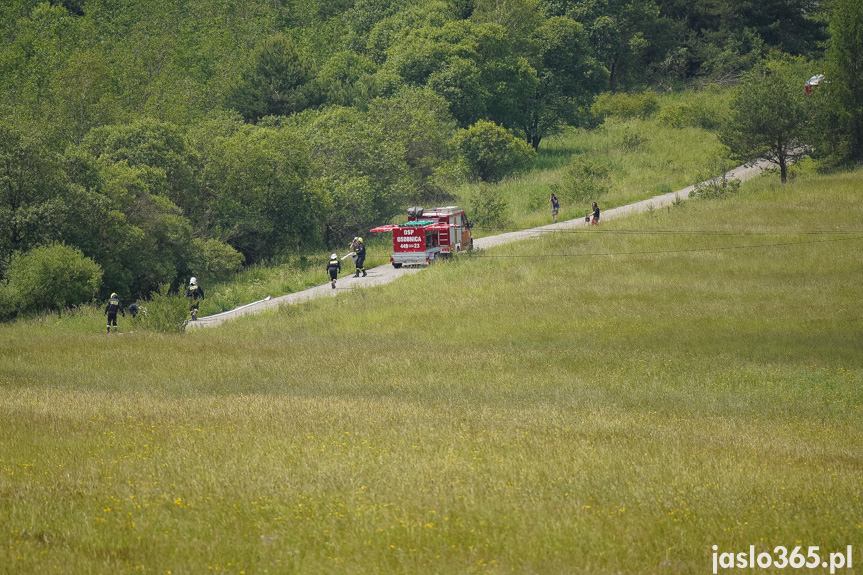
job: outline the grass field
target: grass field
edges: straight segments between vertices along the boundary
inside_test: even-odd
[[[863,540],[863,321],[859,310],[863,280],[863,172],[827,177],[801,176],[784,188],[764,180],[745,184],[738,195],[719,201],[692,201],[673,208],[466,256],[377,289],[360,290],[181,335],[85,333],[84,325],[102,323],[94,311],[0,327],[0,573],[710,573],[713,551],[748,552],[818,545],[822,555],[854,546],[854,568],[836,572],[859,573]]]

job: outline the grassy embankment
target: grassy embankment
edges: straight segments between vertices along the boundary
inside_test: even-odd
[[[599,127],[591,130],[571,129],[543,141],[535,168],[529,173],[504,180],[496,188],[507,204],[505,228],[527,228],[551,223],[549,196],[554,185],[562,182],[568,165],[575,159],[583,159],[608,170],[608,177],[601,183],[609,190],[603,195],[582,203],[561,194],[560,221],[582,217],[590,210],[590,201],[597,201],[602,209],[609,209],[687,187],[706,172],[711,157],[720,147],[715,133],[698,126],[713,126],[727,113],[731,91],[708,89],[665,94],[659,99],[660,108],[651,118],[609,118]],[[477,185],[470,185],[459,191],[463,204],[468,205],[467,199],[476,192]],[[479,228],[479,235],[495,234],[502,230]]]
[[[415,573],[710,573],[714,543],[723,551],[818,545],[823,554],[853,545],[857,562],[863,534],[863,357],[863,324],[859,311],[863,239],[835,232],[861,229],[863,172],[831,177],[802,176],[783,189],[765,180],[743,185],[740,195],[721,201],[694,201],[677,208],[603,224],[601,229],[555,235],[456,260],[377,289],[357,291],[182,335],[82,335],[73,320],[11,325],[0,328],[0,532],[0,573],[396,572]]]

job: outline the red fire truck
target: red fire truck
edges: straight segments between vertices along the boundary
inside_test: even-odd
[[[391,262],[396,269],[405,265],[422,265],[429,264],[440,258],[447,258],[464,250],[470,250],[473,246],[471,223],[467,220],[464,210],[456,206],[434,208],[427,210],[421,207],[412,207],[408,209],[408,221],[399,225],[386,225],[373,228],[370,232],[393,232],[393,251]]]

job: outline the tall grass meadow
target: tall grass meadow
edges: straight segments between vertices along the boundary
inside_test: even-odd
[[[803,173],[783,187],[772,177],[742,184],[738,193],[632,217],[459,257],[379,288],[350,292],[180,335],[147,331],[110,335],[81,328],[99,314],[86,308],[59,318],[19,322],[0,327],[0,528],[5,537],[0,553],[2,573],[711,573],[713,547],[740,552],[817,544],[824,555],[862,541],[863,331],[859,309],[863,245],[861,171],[834,177]]]

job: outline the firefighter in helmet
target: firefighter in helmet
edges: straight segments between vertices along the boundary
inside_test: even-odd
[[[359,277],[361,272],[363,277],[367,276],[364,266],[364,262],[366,255],[366,248],[361,237],[358,237],[352,246],[353,250],[356,255],[355,265],[356,265],[355,277]]]
[[[331,285],[332,289],[336,289],[336,281],[338,274],[341,270],[341,265],[336,253],[332,253],[326,268],[328,272],[331,279]]]
[[[104,312],[107,316],[107,333],[110,333],[112,325],[115,333],[117,332],[117,316],[118,310],[125,318],[125,312],[116,293],[112,293],[106,305]]]
[[[186,296],[192,298],[192,303],[190,307],[191,317],[191,321],[196,321],[199,307],[199,299],[204,299],[204,290],[198,285],[195,277],[191,277],[188,288],[186,290]]]

